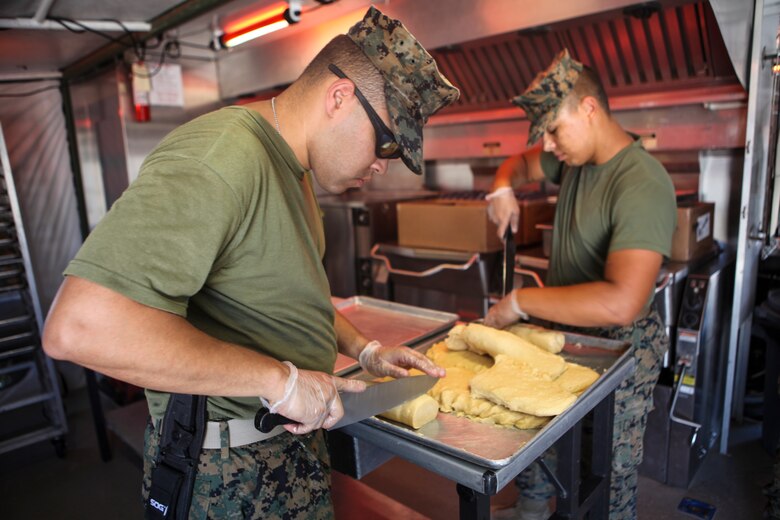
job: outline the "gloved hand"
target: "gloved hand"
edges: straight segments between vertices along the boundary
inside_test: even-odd
[[[416,368],[434,377],[443,377],[447,374],[444,369],[434,364],[431,360],[420,353],[406,346],[397,346],[389,347],[383,346],[377,341],[372,341],[364,347],[359,356],[359,363],[362,368],[373,375],[382,377],[387,376],[398,378],[409,376],[408,368]]]
[[[496,304],[491,307],[484,319],[484,324],[491,327],[501,329],[522,319],[529,320],[529,315],[522,310],[519,305],[516,298],[516,294],[519,290],[515,289],[503,298]]]
[[[330,428],[343,416],[344,412],[338,392],[362,392],[366,387],[365,382],[351,379],[346,379],[334,376],[321,372],[298,369],[288,361],[283,362],[290,370],[285,386],[283,397],[269,406],[270,412],[282,415],[299,423],[284,425],[285,429],[294,434],[304,434],[320,428]]]
[[[511,225],[512,232],[516,233],[519,225],[519,206],[513,191],[510,187],[501,187],[486,196],[486,199],[489,203],[487,211],[488,215],[492,222],[497,225],[499,238],[503,240],[507,226]]]

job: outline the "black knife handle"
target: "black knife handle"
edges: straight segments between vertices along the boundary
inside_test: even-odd
[[[264,408],[259,409],[255,416],[254,425],[256,429],[263,433],[269,433],[276,427],[280,425],[297,423],[296,421],[275,413],[271,413],[268,408],[262,407]]]
[[[502,281],[503,287],[503,297],[510,293],[513,289],[516,247],[513,232],[510,224],[508,224],[504,236],[504,262],[505,272],[503,273],[504,277]]]

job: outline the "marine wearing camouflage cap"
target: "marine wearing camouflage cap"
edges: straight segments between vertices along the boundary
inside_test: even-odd
[[[347,36],[360,48],[382,75],[385,83],[385,97],[390,119],[390,126],[396,140],[402,149],[402,159],[408,168],[418,174],[422,174],[422,127],[431,115],[459,98],[459,91],[440,73],[434,59],[399,21],[388,17],[372,6],[361,21],[348,30]]]
[[[536,77],[522,94],[512,99],[512,103],[516,104],[524,110],[531,124],[528,140],[528,144],[532,145],[541,138],[547,127],[556,117],[562,101],[574,87],[583,68],[583,64],[573,59],[570,55],[568,50],[564,49],[555,58],[549,67],[540,73]]]

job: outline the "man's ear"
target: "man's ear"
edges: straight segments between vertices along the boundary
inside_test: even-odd
[[[339,113],[338,111],[345,107],[345,102],[354,97],[354,85],[349,79],[339,79],[331,83],[326,92],[326,111],[329,117],[334,117]]]
[[[591,96],[584,96],[580,101],[580,108],[588,119],[592,118],[596,113],[599,107],[598,102],[595,97]]]

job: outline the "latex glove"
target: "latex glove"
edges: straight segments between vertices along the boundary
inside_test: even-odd
[[[484,319],[484,324],[491,327],[501,329],[522,319],[529,320],[529,315],[522,310],[519,305],[516,298],[518,290],[517,288],[503,298],[496,304],[491,307]]]
[[[283,397],[269,406],[270,412],[282,415],[299,423],[284,425],[285,429],[294,434],[304,434],[320,428],[331,428],[345,413],[338,392],[362,392],[366,387],[365,382],[352,379],[346,379],[334,376],[321,372],[298,369],[288,361],[282,362],[291,370],[286,383]]]
[[[519,206],[513,191],[510,187],[501,187],[486,196],[486,199],[489,203],[487,211],[488,215],[492,222],[497,225],[497,231],[499,238],[503,240],[507,226],[511,225],[512,232],[516,233],[519,225]]]
[[[359,356],[359,363],[362,368],[373,375],[381,377],[386,376],[397,378],[409,376],[408,368],[416,368],[434,377],[443,377],[447,374],[444,369],[436,365],[428,358],[419,352],[405,346],[397,346],[389,347],[383,346],[377,341],[372,341],[364,347]]]

